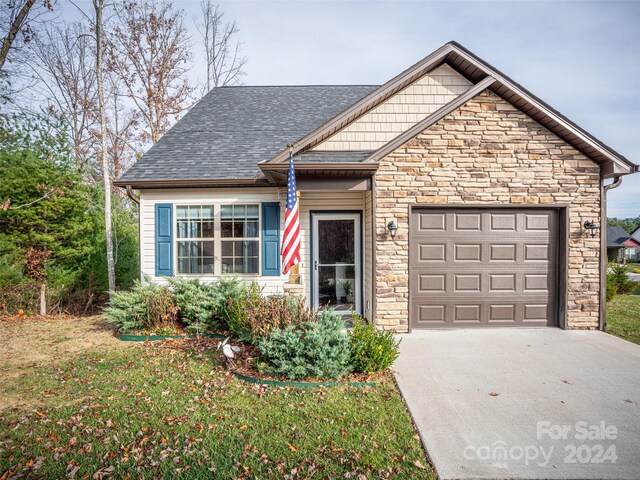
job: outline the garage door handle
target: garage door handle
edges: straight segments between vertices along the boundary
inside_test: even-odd
[[[318,269],[318,263],[316,259],[314,262],[314,270],[317,271]]]

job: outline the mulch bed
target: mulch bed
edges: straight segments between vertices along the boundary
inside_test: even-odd
[[[358,373],[350,373],[337,380],[332,380],[312,378],[308,378],[301,380],[293,381],[285,377],[272,376],[259,371],[258,366],[260,354],[258,349],[253,345],[232,340],[230,343],[241,348],[233,360],[227,360],[220,351],[221,363],[232,373],[263,380],[298,384],[303,383],[337,383],[341,384],[356,383],[374,383],[377,376]],[[187,338],[171,339],[148,342],[144,342],[154,348],[176,350],[191,352],[202,353],[207,350],[218,348],[218,344],[223,339],[200,337],[198,338]]]

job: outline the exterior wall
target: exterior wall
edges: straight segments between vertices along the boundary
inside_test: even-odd
[[[167,189],[145,190],[141,192],[140,207],[140,242],[141,274],[159,283],[165,283],[165,277],[155,277],[155,203],[171,203],[175,205],[194,204],[251,203],[280,201],[281,207],[281,239],[284,228],[285,192],[276,188],[190,189]],[[371,251],[371,225],[367,230],[364,226],[365,213],[364,208],[364,195],[371,192],[355,191],[338,191],[324,190],[320,191],[300,191],[301,259],[300,270],[305,297],[310,300],[311,285],[310,210],[358,210],[363,212],[363,242]],[[270,277],[255,275],[240,276],[249,282],[256,281],[264,287],[266,294],[282,294],[288,276]],[[370,279],[365,273],[372,270],[370,262],[363,270],[364,281],[368,283],[364,286],[365,294],[362,306],[371,305],[371,297],[365,293],[371,290]],[[203,281],[213,281],[217,275],[203,275],[195,277]],[[216,256],[220,251],[220,246],[216,245]],[[215,231],[216,238],[220,238],[220,231]],[[364,249],[363,254],[367,258]]]
[[[376,175],[376,322],[380,327],[404,331],[408,330],[408,222],[410,205],[431,204],[507,204],[518,206],[533,204],[567,204],[569,209],[567,328],[597,328],[599,311],[599,237],[593,238],[583,232],[582,225],[586,219],[599,223],[599,166],[514,107],[492,93],[485,91],[380,161],[380,167]],[[395,217],[400,227],[394,241],[386,235],[386,222]]]
[[[166,282],[165,277],[155,277],[155,203],[170,203],[174,205],[197,204],[215,204],[252,203],[281,201],[281,232],[284,228],[284,205],[279,196],[277,188],[267,188],[189,189],[167,189],[147,190],[141,191],[140,207],[140,230],[141,272],[143,276],[148,276],[151,280],[161,283]],[[265,277],[257,275],[236,275],[240,278],[245,278],[247,282],[256,281],[264,286],[266,294],[283,294],[283,286],[286,281],[286,276],[275,276]],[[218,276],[209,274],[197,276],[187,275],[191,278],[198,278],[203,281],[213,281]],[[220,245],[217,240],[215,247],[215,254],[218,259],[220,252]],[[176,249],[174,244],[174,275],[177,271],[175,264],[175,253]],[[215,235],[216,239],[220,239],[220,232],[216,228]],[[174,241],[175,243],[175,214],[174,216]]]
[[[472,84],[450,67],[445,64],[422,77],[406,88],[395,95],[328,139],[312,149],[318,151],[373,150],[379,148],[426,117],[470,88]]]

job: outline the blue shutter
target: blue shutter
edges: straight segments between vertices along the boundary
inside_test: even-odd
[[[262,249],[262,276],[280,276],[280,204],[277,202],[262,202],[262,229],[261,233]]]
[[[173,224],[172,220],[173,208],[173,204],[155,204],[155,270],[156,276],[173,276]]]

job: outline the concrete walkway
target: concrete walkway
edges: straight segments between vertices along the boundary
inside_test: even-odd
[[[422,331],[402,335],[401,353],[394,366],[398,384],[417,425],[428,454],[442,479],[640,479],[640,346],[598,331],[567,331],[551,328],[537,329],[501,329]]]

